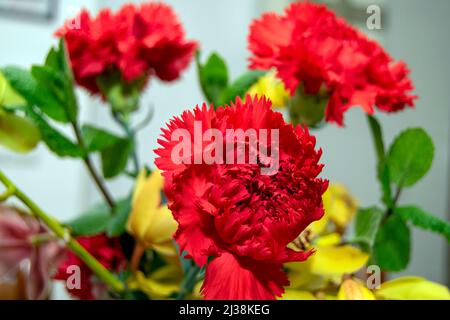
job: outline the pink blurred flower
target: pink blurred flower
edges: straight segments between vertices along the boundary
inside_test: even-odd
[[[56,269],[58,263],[63,256],[64,250],[62,246],[56,241],[51,239],[51,235],[37,220],[32,217],[22,213],[17,209],[4,205],[0,205],[0,280],[4,279],[10,276],[15,276],[20,268],[27,262],[29,267],[26,273],[28,278],[26,279],[27,295],[29,299],[44,299],[49,292],[50,276]]]

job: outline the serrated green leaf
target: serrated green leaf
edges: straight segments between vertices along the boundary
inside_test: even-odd
[[[39,129],[41,134],[42,139],[46,144],[49,149],[57,155],[61,157],[83,158],[85,154],[84,150],[64,135],[50,125],[45,118],[31,108],[27,108],[27,114],[28,118],[32,119]]]
[[[236,99],[237,96],[243,98],[248,91],[251,86],[258,81],[258,79],[264,75],[265,71],[256,70],[252,70],[247,72],[242,75],[231,84],[228,88],[224,90],[219,100],[219,105],[228,104]]]
[[[450,223],[435,216],[425,211],[418,207],[414,206],[403,206],[395,209],[395,214],[399,215],[406,221],[410,221],[414,225],[420,228],[427,230],[444,235],[450,242]]]
[[[11,113],[4,112],[0,110],[0,144],[13,151],[21,153],[25,153],[34,149],[40,141],[40,131],[34,124],[34,123],[27,119]]]
[[[373,246],[377,232],[384,214],[382,210],[376,207],[371,207],[369,208],[360,209],[357,213],[355,217],[355,233],[354,237],[351,242],[359,243],[365,251],[370,252]]]
[[[102,168],[103,176],[108,179],[116,176],[123,172],[126,167],[128,161],[129,155],[132,149],[132,142],[127,139],[120,139],[117,143],[105,148],[101,152],[101,156]]]
[[[73,235],[78,236],[87,236],[96,235],[105,232],[109,222],[111,215],[109,207],[104,204],[99,204],[101,205],[97,205],[73,220],[65,224],[72,230]]]
[[[425,175],[431,166],[434,154],[434,146],[432,140],[426,132],[420,128],[404,130],[395,140],[391,146],[387,159],[391,181],[402,187],[407,187],[413,185]]]
[[[376,235],[373,252],[374,263],[380,266],[381,269],[388,271],[401,271],[407,267],[410,259],[410,232],[409,228],[404,221],[399,215],[394,214],[387,218],[386,220],[379,229]]]
[[[216,53],[212,53],[204,65],[201,64],[199,60],[199,56],[197,53],[197,65],[201,87],[208,102],[212,103],[216,106],[220,103],[219,98],[228,85],[228,70],[225,61]]]
[[[82,128],[82,137],[88,151],[93,152],[100,151],[108,147],[110,147],[119,142],[122,138],[118,137],[111,133],[105,130],[97,128],[93,126],[89,125],[84,125]]]
[[[109,222],[107,227],[106,232],[109,237],[114,237],[119,236],[125,232],[128,219],[129,215],[131,211],[131,196],[117,202],[114,213]]]
[[[37,106],[44,113],[54,120],[66,123],[69,121],[66,111],[52,91],[44,83],[43,85],[38,83],[31,73],[26,70],[16,67],[8,67],[1,69],[5,77],[9,82],[12,88],[15,90],[31,105]]]

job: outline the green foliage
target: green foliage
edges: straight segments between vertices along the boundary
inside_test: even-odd
[[[355,217],[355,227],[354,238],[350,241],[352,242],[360,244],[364,251],[371,252],[375,239],[378,230],[384,214],[382,210],[376,207],[371,207],[369,208],[359,209]]]
[[[395,183],[400,187],[407,187],[413,185],[425,175],[430,168],[432,163],[434,152],[434,146],[432,141],[428,134],[421,128],[416,128],[403,131],[395,140],[391,146],[388,154],[387,161],[391,181]]]
[[[40,84],[32,75],[29,71],[16,67],[8,67],[1,69],[4,75],[11,85],[21,96],[25,98],[28,104],[36,106],[44,113],[51,118],[59,122],[67,123],[69,120],[66,113],[55,96],[51,91],[49,86]]]
[[[57,155],[61,157],[84,158],[85,152],[82,148],[73,142],[67,137],[49,124],[45,118],[37,112],[31,107],[27,109],[27,116],[34,121],[40,130],[42,139],[46,144],[49,149]]]
[[[96,235],[104,232],[108,224],[110,217],[110,213],[107,208],[103,205],[98,205],[75,219],[65,224],[71,229],[73,236],[87,236]]]
[[[403,206],[395,209],[395,214],[399,215],[406,221],[410,221],[414,225],[420,228],[427,230],[444,235],[450,242],[450,223],[439,218],[425,211],[418,207],[414,206]]]
[[[201,65],[199,58],[199,53],[197,53],[196,58],[197,66],[199,77],[200,84],[206,98],[209,103],[212,103],[217,106],[220,105],[220,98],[223,92],[228,86],[228,70],[225,61],[216,53],[212,53],[207,60],[205,64]]]
[[[111,178],[115,177],[121,173],[126,167],[130,153],[132,150],[132,142],[127,139],[119,139],[116,143],[106,148],[101,151],[102,170],[104,178]]]
[[[376,235],[373,251],[373,255],[374,263],[379,265],[381,269],[388,271],[401,271],[407,267],[410,259],[410,232],[409,228],[404,221],[401,216],[394,214],[389,216],[379,229]]]
[[[205,97],[209,103],[213,103],[215,107],[231,103],[237,96],[243,98],[252,85],[258,81],[265,73],[264,71],[254,70],[246,72],[243,74],[230,84],[229,81],[229,73],[225,61],[219,54],[215,53],[210,55],[205,64],[201,64],[200,59],[200,54],[197,52],[196,59],[198,72],[200,81],[200,85]]]
[[[85,125],[82,129],[82,136],[86,147],[89,152],[100,152],[101,156],[103,174],[105,178],[113,178],[122,172],[126,167],[130,153],[132,150],[132,142],[127,138],[121,138],[105,130],[89,125]]]
[[[107,235],[110,237],[114,237],[119,236],[125,232],[128,219],[129,215],[131,211],[131,196],[118,201],[114,210],[114,214],[109,221],[106,230]]]
[[[90,236],[105,233],[110,237],[114,237],[119,236],[125,232],[128,216],[131,210],[131,197],[127,197],[118,201],[112,214],[110,207],[105,203],[101,203],[96,205],[73,220],[65,224],[70,228],[74,236]]]
[[[265,73],[264,71],[256,70],[252,70],[246,72],[235,80],[230,86],[225,89],[222,94],[220,100],[220,105],[229,104],[232,100],[233,102],[237,96],[243,98],[252,85],[256,83]]]
[[[112,111],[126,114],[138,109],[141,90],[145,84],[145,77],[138,78],[137,80],[130,82],[123,81],[122,76],[119,72],[113,72],[111,73],[97,78],[97,84],[103,94],[112,107]]]
[[[377,119],[373,116],[368,115],[367,119],[371,130],[377,158],[377,177],[380,183],[382,196],[381,200],[388,208],[392,207],[393,203],[389,168],[386,162],[385,148],[384,146],[383,135],[381,127]]]

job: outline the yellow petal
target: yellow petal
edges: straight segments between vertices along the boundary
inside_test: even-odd
[[[337,296],[338,300],[375,300],[373,293],[359,281],[355,279],[346,279],[341,285]]]
[[[290,282],[289,289],[295,289],[316,290],[324,288],[327,284],[327,279],[319,275],[312,273],[310,269],[311,266],[310,259],[303,262],[293,262],[284,264],[288,272],[288,277]]]
[[[325,212],[323,216],[320,220],[315,221],[309,225],[307,229],[311,232],[311,237],[314,237],[319,235],[325,232],[326,229],[329,221],[329,215]]]
[[[356,248],[349,245],[345,245],[343,246],[329,246],[317,247],[317,251],[310,257],[311,269],[312,273],[323,275],[341,275],[345,273],[352,273],[358,270],[367,263],[369,256],[368,254]]]
[[[285,107],[290,96],[284,85],[282,81],[277,78],[273,70],[262,77],[253,85],[249,88],[248,94],[261,96],[264,95],[272,101],[272,106],[275,108],[281,108]]]
[[[358,204],[355,198],[353,197],[345,186],[340,184],[331,184],[323,196],[323,200],[324,208],[325,212],[329,217],[337,226],[341,228],[345,228],[350,221],[357,210]]]
[[[335,246],[341,243],[341,237],[339,233],[330,233],[330,234],[323,236],[319,237],[316,241],[316,245],[321,247],[326,246]]]
[[[179,291],[179,287],[182,280],[182,274],[179,269],[172,265],[168,265],[160,268],[151,274],[147,279],[144,274],[139,271],[133,280],[129,282],[129,287],[132,289],[138,289],[142,291],[147,294],[150,298],[155,299],[161,299],[166,298]]]
[[[294,290],[286,289],[284,295],[283,293],[282,297],[278,298],[278,300],[316,300],[316,298],[311,292],[299,290]]]
[[[379,289],[375,290],[375,294],[379,299],[398,300],[414,300],[418,299],[423,300],[450,300],[450,294],[449,290],[446,286],[418,277],[410,277],[403,277],[382,283]]]
[[[177,223],[174,219],[171,212],[168,208],[166,204],[157,209],[153,217],[152,222],[147,228],[145,238],[146,242],[154,244],[162,244],[170,241],[177,228]]]
[[[158,216],[160,212],[161,192],[164,181],[159,171],[153,171],[148,178],[144,169],[142,170],[137,179],[132,201],[132,211],[130,214],[127,225],[127,231],[131,234],[140,242],[147,246],[149,242],[145,240],[149,228],[155,223],[154,220],[160,220]]]

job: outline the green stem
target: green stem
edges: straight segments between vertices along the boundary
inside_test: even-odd
[[[386,162],[386,154],[383,140],[383,136],[381,127],[378,121],[374,116],[368,115],[367,118],[369,126],[371,132],[377,158],[377,177],[379,181],[381,186],[382,196],[382,201],[385,203],[389,210],[388,211],[393,209],[394,203],[392,196],[391,183],[389,173],[389,169]]]
[[[69,230],[64,227],[54,218],[45,213],[42,209],[18,188],[13,183],[0,169],[0,180],[8,189],[13,188],[14,190],[14,196],[23,202],[29,209],[32,212],[59,238],[65,241],[67,247],[89,267],[97,276],[100,279],[108,285],[114,292],[122,292],[125,288],[124,284],[119,280],[97,260],[71,236]]]
[[[180,290],[176,297],[176,300],[183,300],[187,294],[191,293],[196,283],[197,277],[197,276],[201,270],[201,268],[195,264],[194,264],[187,270],[186,275],[182,282]]]
[[[76,137],[78,143],[81,148],[87,152],[83,159],[84,163],[90,174],[95,183],[102,194],[106,202],[112,211],[114,211],[115,203],[112,197],[96,171],[87,151],[83,140],[81,132],[77,123],[72,122],[72,127]]]
[[[132,159],[135,172],[136,176],[138,174],[140,170],[140,166],[139,159],[137,153],[137,147],[136,134],[132,128],[130,126],[127,120],[124,119],[119,113],[115,112],[114,111],[113,116],[117,123],[121,126],[128,138],[132,143]]]

